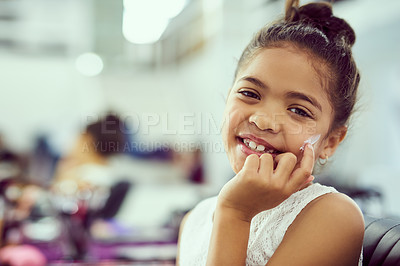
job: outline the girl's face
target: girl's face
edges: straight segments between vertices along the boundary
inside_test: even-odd
[[[275,157],[281,153],[290,152],[296,155],[300,159],[301,153],[300,148],[307,139],[315,135],[321,135],[320,139],[314,146],[315,158],[326,154],[329,139],[327,135],[333,116],[333,111],[323,86],[323,80],[316,72],[307,54],[300,50],[291,46],[286,46],[282,48],[267,48],[262,50],[244,67],[239,72],[228,97],[224,114],[224,123],[222,132],[225,149],[232,167],[236,173],[241,170],[247,156],[254,153],[260,156],[264,152],[270,153]],[[323,71],[324,65],[320,65]]]

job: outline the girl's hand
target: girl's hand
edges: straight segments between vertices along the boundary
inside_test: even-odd
[[[249,222],[257,214],[261,212],[275,207],[296,192],[310,183],[314,178],[311,174],[313,169],[314,161],[314,153],[312,145],[308,144],[305,149],[301,161],[297,164],[297,157],[291,153],[285,153],[276,158],[277,165],[274,171],[274,162],[273,158],[270,154],[266,153],[259,157],[254,154],[248,156],[241,171],[223,187],[218,198],[218,208],[221,208],[237,218]]]

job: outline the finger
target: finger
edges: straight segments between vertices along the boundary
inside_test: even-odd
[[[300,163],[300,167],[296,169],[293,173],[288,185],[289,186],[291,190],[296,191],[305,183],[311,182],[313,178],[312,173],[313,168],[314,164],[314,151],[312,145],[308,144],[305,149],[304,151],[303,158],[302,158]]]
[[[257,172],[259,168],[259,164],[260,162],[259,158],[256,154],[252,154],[248,156],[247,157],[244,163],[243,168],[244,171],[253,171]]]
[[[314,164],[315,162],[314,155],[314,149],[312,144],[306,143],[305,143],[302,151],[300,156],[298,157],[298,161],[295,167],[295,169],[299,168],[300,167],[305,167],[307,170],[310,165],[311,167],[310,173],[311,172],[313,171]]]
[[[311,185],[312,185],[312,181],[314,180],[314,176],[312,175],[310,175],[304,183],[297,187],[293,186],[293,188],[288,188],[293,190],[290,190],[291,193],[294,193],[303,189]]]
[[[315,157],[314,153],[314,149],[312,145],[311,144],[307,144],[304,150],[302,160],[301,158],[300,164],[300,168],[304,168],[309,170],[312,173],[314,165]]]
[[[279,161],[275,170],[275,174],[274,175],[286,181],[287,180],[288,180],[297,162],[297,157],[292,153],[285,153],[279,160]]]
[[[268,153],[264,153],[266,154],[261,155],[260,159],[259,174],[263,177],[268,178],[272,176],[273,172],[274,161],[272,155]]]
[[[316,178],[312,175],[310,175],[306,180],[300,187],[298,190],[301,190],[311,185],[313,180]]]
[[[315,178],[313,175],[310,175],[305,182],[305,184],[308,184],[312,182]]]
[[[284,156],[286,156],[287,153],[282,153],[280,154],[276,156],[275,155],[274,162],[274,168],[275,170],[280,161]]]
[[[282,153],[278,155],[274,158],[274,162],[277,164],[278,164],[280,160],[284,157],[286,153]]]

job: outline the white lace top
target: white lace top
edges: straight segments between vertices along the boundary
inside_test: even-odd
[[[280,244],[288,228],[296,217],[307,204],[318,197],[327,193],[338,193],[336,189],[316,183],[292,195],[278,206],[272,209],[259,213],[252,219],[249,238],[247,253],[246,265],[265,265],[271,257]],[[184,228],[181,235],[180,244],[179,261],[181,266],[186,266],[205,265],[207,257],[209,244],[212,230],[212,219],[218,197],[212,197],[201,202],[194,208],[186,221]],[[362,265],[362,252],[360,258],[359,265]]]

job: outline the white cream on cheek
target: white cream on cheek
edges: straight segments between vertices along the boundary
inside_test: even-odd
[[[319,140],[321,135],[319,133],[318,135],[314,135],[304,141],[302,146],[300,147],[300,151],[304,151],[306,144],[309,143],[314,146]]]

